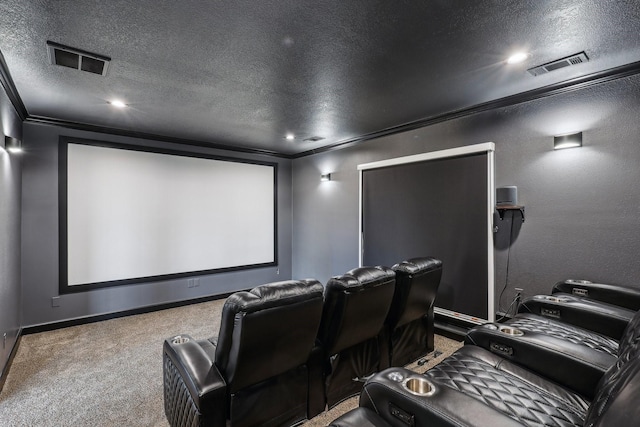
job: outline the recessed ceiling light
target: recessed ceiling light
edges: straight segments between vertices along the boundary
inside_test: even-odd
[[[123,101],[117,100],[111,100],[113,101],[109,101],[109,104],[115,107],[119,108],[123,108],[127,107],[127,103],[126,105]]]
[[[509,64],[514,64],[522,62],[526,60],[529,56],[529,54],[524,52],[519,52],[510,56],[506,61]]]
[[[285,138],[288,140],[294,140],[295,138],[296,137],[292,134],[287,134]]]

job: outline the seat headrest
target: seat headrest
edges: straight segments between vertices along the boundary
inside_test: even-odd
[[[327,287],[349,291],[355,291],[359,289],[374,287],[391,281],[395,281],[395,272],[388,267],[380,266],[374,267],[362,267],[353,269],[344,274],[344,275],[332,277],[327,283]]]
[[[392,268],[395,272],[399,272],[413,275],[427,273],[427,272],[442,268],[442,261],[438,259],[431,257],[422,257],[418,258],[413,258],[399,263],[393,266]]]
[[[276,306],[289,304],[299,301],[322,296],[324,288],[319,281],[312,279],[306,279],[304,280],[291,280],[272,283],[258,286],[248,291],[243,291],[237,292],[228,297],[223,310],[230,309],[236,312],[246,312],[248,313],[269,308]]]

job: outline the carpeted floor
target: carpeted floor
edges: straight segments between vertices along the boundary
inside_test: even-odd
[[[0,426],[53,426],[168,426],[163,410],[162,383],[162,343],[165,338],[185,332],[198,340],[217,335],[221,310],[224,300],[220,300],[41,333],[23,336],[3,390],[0,394]],[[357,396],[303,424],[307,426],[325,426],[332,420],[357,405]],[[422,372],[456,350],[462,344],[436,335],[436,349],[444,354],[419,367],[414,363],[409,368]]]

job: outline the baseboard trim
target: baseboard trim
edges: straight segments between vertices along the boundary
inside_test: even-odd
[[[445,322],[435,321],[434,324],[435,333],[442,336],[458,341],[462,341],[468,332],[468,328],[466,328],[446,323]]]
[[[511,314],[506,312],[498,311],[495,314],[496,318],[495,323],[501,323],[511,319],[515,316]]]
[[[192,299],[142,307],[128,310],[84,317],[55,322],[39,324],[22,328],[22,334],[26,335],[56,330],[68,327],[83,325],[118,318],[142,314],[174,308],[200,303],[223,299],[238,291],[208,296]]]
[[[0,394],[2,391],[12,364],[18,349],[23,334],[23,330],[21,327],[18,331],[17,335],[8,359],[6,364],[3,369],[0,375]]]

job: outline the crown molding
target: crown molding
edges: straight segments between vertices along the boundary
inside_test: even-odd
[[[583,89],[615,80],[635,75],[640,73],[640,61],[579,77],[578,77],[506,97],[472,106],[467,108],[452,111],[389,128],[339,142],[316,149],[307,151],[289,156],[294,159],[345,148],[370,140],[416,129],[490,110],[507,107],[535,100]]]
[[[29,116],[28,112],[16,88],[3,55],[0,51],[0,82],[20,119],[23,121]]]
[[[284,158],[290,158],[289,155],[268,150],[239,147],[230,145],[206,142],[197,140],[185,139],[150,133],[140,132],[129,130],[102,126],[84,123],[64,120],[45,116],[30,115],[24,121],[27,123],[44,124],[78,130],[115,135],[143,139],[180,144],[242,153]]]
[[[12,79],[3,56],[0,51],[0,81],[20,118],[27,123],[37,123],[63,127],[73,129],[167,142],[223,150],[228,151],[290,159],[295,159],[345,148],[370,140],[400,133],[499,108],[503,108],[527,102],[583,89],[615,80],[635,75],[640,73],[640,61],[574,78],[517,94],[475,105],[470,107],[452,111],[384,129],[341,141],[322,147],[298,153],[289,154],[268,150],[239,147],[231,145],[212,143],[202,141],[178,138],[155,134],[69,121],[50,117],[30,115],[22,101]]]

